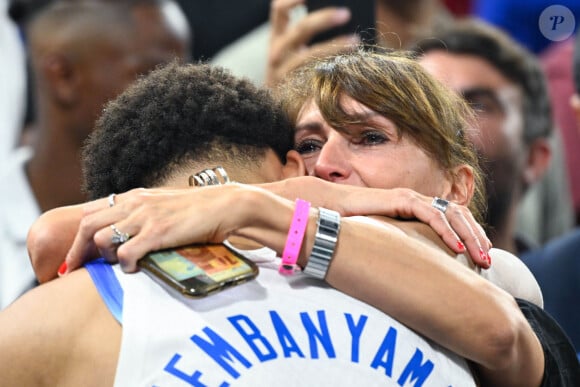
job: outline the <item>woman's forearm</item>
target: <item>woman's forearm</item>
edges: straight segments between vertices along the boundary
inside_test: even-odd
[[[444,214],[432,206],[433,197],[422,195],[410,189],[401,188],[383,189],[337,184],[313,177],[303,176],[266,184],[260,186],[278,195],[288,199],[301,198],[312,202],[313,206],[320,206],[338,211],[342,216],[363,215],[376,215],[396,218],[417,220],[429,226],[434,230],[450,249],[457,253],[463,253],[467,251],[472,261],[477,265],[487,269],[491,264],[487,254],[491,247],[491,243],[485,234],[484,230],[475,220],[468,208],[454,203],[449,203],[450,209]]]
[[[326,279],[334,288],[375,307],[443,346],[469,359],[477,364],[481,377],[492,385],[539,385],[543,372],[543,356],[541,347],[534,333],[522,314],[512,296],[454,260],[440,250],[407,235],[393,225],[385,227],[362,223],[353,219],[343,218],[338,243]],[[262,226],[243,229],[243,234],[278,251],[282,250],[293,209],[291,204],[280,202],[270,209],[262,208],[263,212],[275,213],[276,217],[265,218],[259,222]],[[299,263],[301,267],[305,265],[312,247],[316,228],[317,210],[312,208]]]
[[[511,296],[488,281],[431,247],[402,234],[351,223],[345,218],[341,229],[341,233],[335,256],[329,269],[326,279],[332,286],[383,311],[427,337],[478,364],[483,379],[493,381],[493,385],[534,385],[541,380],[543,367],[543,355],[538,340]]]

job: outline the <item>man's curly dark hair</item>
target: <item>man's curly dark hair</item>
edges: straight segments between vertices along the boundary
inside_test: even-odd
[[[284,163],[286,154],[293,147],[293,128],[286,115],[267,90],[256,87],[248,80],[237,78],[226,69],[206,64],[190,64],[184,65],[173,62],[152,72],[140,79],[114,100],[108,103],[96,125],[96,129],[88,139],[83,150],[84,188],[92,199],[103,197],[114,192],[123,192],[133,188],[157,186],[177,168],[185,168],[188,162],[197,161],[227,160],[238,165],[261,164],[267,150],[272,149]]]

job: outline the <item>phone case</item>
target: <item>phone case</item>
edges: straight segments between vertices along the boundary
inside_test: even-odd
[[[197,298],[211,294],[250,280],[256,277],[259,271],[255,263],[249,260],[223,244],[213,244],[209,245],[192,245],[149,253],[139,261],[139,266],[146,272],[165,283],[185,296]]]
[[[321,33],[317,35],[311,40],[310,44],[325,41],[341,35],[350,35],[356,33],[361,37],[362,42],[366,45],[372,46],[376,44],[376,29],[375,0],[307,0],[307,7],[309,12],[330,6],[337,7],[345,7],[350,9],[351,13],[351,18],[347,24],[343,25]]]

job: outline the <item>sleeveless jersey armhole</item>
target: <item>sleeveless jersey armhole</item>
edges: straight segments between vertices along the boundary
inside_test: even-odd
[[[107,263],[104,259],[101,258],[87,263],[83,266],[87,269],[97,289],[105,304],[115,319],[122,325],[123,295],[123,290],[117,278],[111,265]]]

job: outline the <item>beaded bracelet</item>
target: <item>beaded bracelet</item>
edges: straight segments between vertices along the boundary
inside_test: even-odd
[[[337,242],[340,228],[340,213],[320,207],[319,210],[319,217],[317,223],[317,229],[313,246],[312,251],[307,264],[302,271],[308,275],[320,279],[325,279],[330,263],[333,257]]]
[[[301,199],[296,199],[296,204],[291,224],[282,256],[282,262],[279,269],[279,272],[284,275],[289,275],[294,273],[296,269],[296,263],[299,255],[308,221],[311,203]]]

